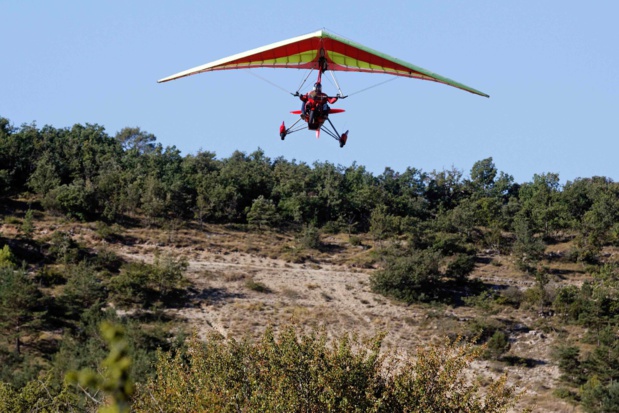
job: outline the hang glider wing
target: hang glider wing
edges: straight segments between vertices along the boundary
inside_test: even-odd
[[[445,77],[432,72],[331,33],[321,30],[316,32],[275,43],[231,56],[184,71],[159,80],[160,83],[204,72],[220,70],[258,68],[262,67],[269,68],[324,69],[336,71],[346,71],[387,74],[418,79],[433,81],[451,86],[488,98],[487,94]]]

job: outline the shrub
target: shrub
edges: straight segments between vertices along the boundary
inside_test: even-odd
[[[109,225],[102,221],[96,221],[96,229],[95,231],[98,237],[104,240],[109,242],[113,242],[120,238],[122,231],[121,227],[117,224]]]
[[[75,263],[78,261],[80,254],[79,246],[68,233],[61,231],[55,231],[52,236],[50,242],[49,253],[57,260],[61,260],[64,264]]]
[[[35,227],[34,226],[33,220],[34,220],[33,216],[33,212],[30,208],[26,213],[20,229],[23,234],[28,238],[30,238],[34,232]]]
[[[111,279],[109,285],[114,300],[117,304],[126,305],[139,304],[146,307],[151,306],[155,300],[166,300],[177,290],[185,286],[184,272],[189,264],[184,259],[174,259],[170,257],[161,257],[157,256],[153,264],[143,263],[130,263],[122,267],[120,273]]]
[[[320,234],[319,229],[312,225],[306,225],[303,230],[298,239],[301,246],[305,248],[314,249],[319,249],[322,244],[320,238]]]
[[[272,291],[269,287],[264,284],[260,282],[256,282],[255,280],[251,279],[250,279],[246,281],[245,286],[250,290],[262,293],[271,293]]]
[[[355,235],[350,235],[349,238],[349,242],[351,245],[352,246],[363,246],[362,241],[360,237]]]
[[[65,284],[67,281],[65,274],[59,270],[49,266],[45,266],[38,272],[34,279],[37,283],[44,287],[48,287]]]
[[[84,221],[90,216],[95,209],[94,204],[94,192],[93,188],[82,181],[77,180],[69,185],[62,185],[51,190],[43,199],[42,204],[45,209],[63,213],[69,217],[78,219]]]
[[[2,249],[0,249],[0,268],[7,268],[5,267],[13,268],[15,265],[15,258],[9,246],[8,245],[4,245]]]
[[[466,411],[472,413],[506,412],[515,402],[513,389],[507,386],[505,376],[491,382],[482,393],[477,383],[471,381],[466,371],[471,362],[480,355],[480,349],[462,341],[445,341],[420,348],[408,359],[380,356],[383,335],[364,341],[348,336],[329,340],[325,333],[302,335],[289,326],[276,337],[269,328],[258,342],[226,340],[214,336],[203,342],[194,337],[185,351],[174,354],[160,352],[156,367],[158,374],[144,385],[138,387],[132,408],[136,412],[164,411],[173,413],[190,411],[213,412],[241,411],[330,412],[364,411],[385,412],[407,412]]]
[[[518,287],[514,286],[510,286],[501,292],[500,296],[497,300],[497,303],[505,305],[509,305],[515,308],[519,308],[519,307],[522,302],[524,298],[524,294]]]
[[[271,199],[265,199],[263,195],[260,195],[259,197],[253,200],[252,204],[247,213],[247,220],[249,225],[260,230],[264,227],[271,227],[275,225],[279,219],[276,206]]]
[[[475,266],[475,256],[459,253],[448,262],[447,267],[445,271],[445,275],[449,277],[454,278],[459,281],[465,280],[468,275],[472,272]]]
[[[504,332],[500,330],[496,330],[490,338],[487,343],[487,345],[483,355],[485,358],[494,359],[499,359],[503,354],[509,350],[510,346],[508,335]]]
[[[373,291],[405,301],[410,303],[418,301],[428,301],[434,297],[436,292],[433,287],[437,282],[440,276],[439,269],[439,258],[438,254],[429,250],[423,250],[419,251],[413,251],[410,255],[388,258],[387,262],[384,269],[378,271],[370,277],[371,287]]]
[[[465,304],[469,306],[478,308],[482,310],[487,313],[493,312],[495,309],[495,294],[490,291],[484,291],[476,296],[464,297],[463,300]]]

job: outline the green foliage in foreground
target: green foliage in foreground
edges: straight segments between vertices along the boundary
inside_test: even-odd
[[[459,412],[505,412],[515,403],[514,390],[505,384],[505,376],[498,379],[481,391],[477,384],[469,382],[465,371],[472,360],[479,357],[481,349],[462,342],[446,342],[421,348],[411,357],[405,360],[396,360],[391,354],[379,355],[382,337],[378,336],[365,343],[347,336],[329,343],[325,334],[300,334],[293,328],[287,328],[277,338],[269,329],[258,342],[226,340],[213,337],[204,342],[193,339],[185,351],[176,354],[160,353],[155,378],[138,387],[133,406],[134,412],[227,412],[250,411],[287,412]]]
[[[99,413],[129,413],[131,397],[134,391],[134,384],[130,376],[132,362],[129,352],[129,347],[128,343],[125,339],[125,333],[123,329],[110,323],[103,323],[100,328],[103,335],[110,348],[110,352],[101,365],[104,372],[104,377],[91,370],[83,370],[79,372],[70,372],[67,376],[68,381],[81,385],[87,388],[92,388],[96,390],[102,390],[108,395],[111,400],[108,406],[99,409]]]
[[[193,338],[185,348],[174,353],[160,351],[155,366],[156,376],[136,386],[131,373],[132,353],[121,327],[103,322],[101,331],[109,347],[109,353],[96,372],[90,370],[72,371],[61,386],[53,386],[50,375],[29,382],[19,390],[0,381],[0,410],[6,413],[32,411],[45,412],[68,411],[93,412],[239,412],[259,411],[272,412],[479,412],[491,413],[508,411],[517,401],[513,388],[506,385],[506,375],[490,382],[484,389],[470,380],[467,369],[472,361],[480,356],[483,349],[458,340],[421,347],[410,358],[404,359],[381,350],[382,335],[365,342],[348,336],[329,342],[325,334],[300,334],[291,326],[276,337],[269,328],[258,342],[226,340],[214,336],[203,342]]]

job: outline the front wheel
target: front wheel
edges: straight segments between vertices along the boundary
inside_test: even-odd
[[[316,119],[315,118],[315,110],[310,110],[309,115],[308,124],[312,126],[314,125]]]

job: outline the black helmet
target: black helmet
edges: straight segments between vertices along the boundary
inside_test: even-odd
[[[321,91],[321,84],[322,83],[318,82],[314,84],[314,90],[317,91]]]

